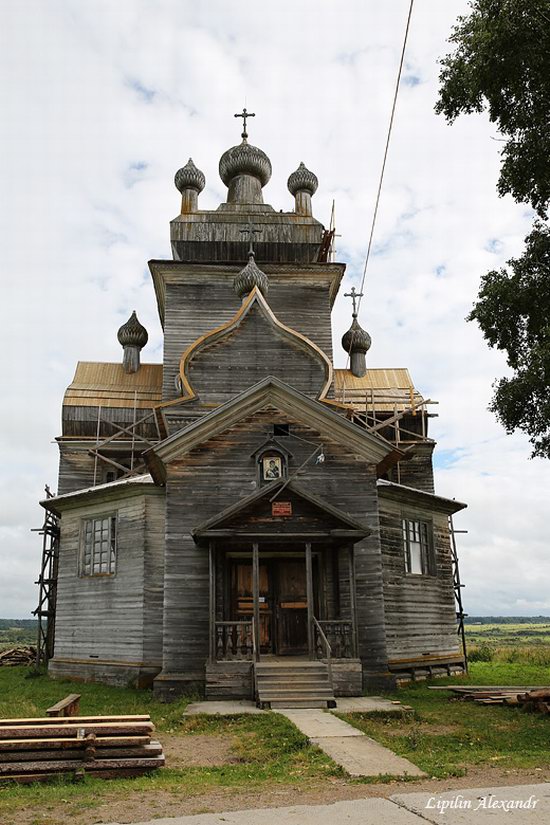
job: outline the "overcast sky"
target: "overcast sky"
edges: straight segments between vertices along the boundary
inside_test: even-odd
[[[239,141],[240,123],[232,115],[245,105],[257,115],[249,123],[250,141],[268,153],[274,172],[263,196],[276,210],[293,208],[285,180],[302,159],[320,180],[313,202],[315,216],[328,226],[332,199],[336,200],[338,259],[347,263],[346,288],[360,282],[409,0],[280,0],[227,2],[223,0],[0,0],[0,127],[2,300],[0,304],[3,368],[0,558],[0,616],[26,617],[35,605],[41,539],[29,530],[42,524],[41,499],[45,482],[56,488],[61,400],[78,360],[119,361],[116,331],[134,307],[151,334],[144,361],[162,360],[162,337],[146,260],[170,257],[169,222],[178,213],[180,197],[173,184],[174,173],[191,155],[208,180],[199,205],[215,209],[227,193],[216,170],[221,153]],[[483,115],[463,118],[451,127],[433,113],[439,66],[454,19],[467,8],[463,0],[416,0],[361,321],[374,340],[367,360],[372,367],[408,367],[419,391],[439,403],[431,434],[438,440],[437,492],[469,502],[455,525],[470,532],[459,539],[465,606],[470,614],[550,614],[550,562],[548,524],[549,462],[531,459],[526,437],[507,435],[487,410],[493,379],[506,373],[503,356],[488,350],[476,325],[465,322],[483,273],[519,253],[533,217],[529,209],[495,195],[501,145],[496,130]],[[350,308],[340,296],[334,310],[336,367],[346,363],[339,339],[349,324]]]

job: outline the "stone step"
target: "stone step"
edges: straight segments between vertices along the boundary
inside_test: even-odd
[[[332,688],[328,685],[317,685],[298,688],[290,685],[285,687],[281,686],[276,686],[261,690],[261,696],[264,700],[268,697],[289,696],[317,696],[323,695],[333,696]]]
[[[280,700],[273,700],[269,703],[272,710],[273,709],[315,709],[319,708],[324,709],[329,707],[329,701],[325,698],[313,698],[307,699],[294,697],[296,698],[287,698]]]

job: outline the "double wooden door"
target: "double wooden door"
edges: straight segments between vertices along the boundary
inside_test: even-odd
[[[287,559],[280,557],[260,562],[260,652],[282,655],[295,655],[307,653],[307,596],[305,560],[293,558]],[[232,569],[232,598],[231,610],[233,619],[241,619],[250,618],[253,612],[252,563],[236,561]]]

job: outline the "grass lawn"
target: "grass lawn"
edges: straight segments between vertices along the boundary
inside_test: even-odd
[[[499,706],[481,706],[472,702],[450,701],[450,692],[429,690],[425,681],[401,689],[397,695],[402,702],[411,706],[415,712],[401,719],[388,716],[357,714],[342,716],[349,722],[399,754],[408,758],[432,776],[439,778],[465,775],[470,767],[482,765],[500,765],[508,769],[542,768],[541,777],[550,777],[550,717],[537,714],[526,713],[522,709]],[[550,685],[550,668],[535,665],[475,662],[470,665],[470,677],[451,680],[434,680],[432,684],[533,685]]]
[[[296,795],[308,793],[310,788],[335,784],[357,787],[361,780],[347,779],[339,768],[319,750],[308,745],[306,738],[284,717],[277,714],[248,715],[220,718],[201,716],[185,719],[182,714],[189,699],[167,705],[154,700],[150,692],[49,680],[46,675],[26,679],[26,668],[0,668],[0,717],[18,717],[42,715],[47,707],[75,689],[82,694],[81,714],[122,713],[150,713],[161,740],[189,741],[190,737],[220,737],[220,741],[230,742],[233,758],[230,764],[206,767],[169,766],[147,777],[106,781],[87,777],[82,784],[60,779],[44,784],[0,787],[0,824],[5,825],[55,825],[96,821],[94,812],[111,805],[107,821],[117,819],[116,806],[143,800],[143,808],[135,818],[144,819],[145,806],[162,797],[174,802],[223,794],[236,795],[245,793],[261,807],[263,794],[276,788],[296,788]],[[484,765],[498,768],[541,769],[540,781],[550,778],[550,718],[512,708],[477,706],[472,703],[451,702],[445,691],[430,691],[424,682],[399,690],[394,696],[414,708],[414,713],[397,718],[356,714],[344,716],[354,725],[427,771],[432,778],[468,776],[468,769]],[[502,684],[549,684],[549,669],[530,665],[479,662],[472,664],[469,679],[447,680],[451,683]]]

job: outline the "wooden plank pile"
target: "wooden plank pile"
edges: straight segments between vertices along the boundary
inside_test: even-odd
[[[430,690],[447,690],[454,694],[453,699],[461,701],[472,701],[478,704],[491,705],[522,706],[525,710],[550,715],[550,687],[502,686],[463,686],[452,685],[448,686],[431,686]]]
[[[29,646],[18,646],[0,652],[0,666],[17,666],[24,665],[26,666],[34,664],[37,652],[35,647]]]
[[[5,781],[32,782],[43,780],[55,775],[68,774],[79,779],[86,773],[103,778],[137,776],[162,767],[165,763],[161,744],[151,738],[154,728],[149,715],[107,716],[54,716],[20,719],[0,719],[0,784]]]

